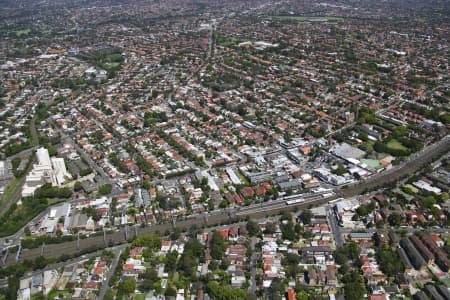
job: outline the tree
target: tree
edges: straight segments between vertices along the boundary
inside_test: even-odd
[[[295,232],[294,227],[292,223],[292,221],[289,221],[284,224],[283,222],[280,227],[281,227],[282,233],[282,238],[288,240],[293,241],[298,240],[298,237],[296,233]]]
[[[120,282],[119,287],[118,287],[120,292],[123,294],[130,294],[134,292],[136,288],[136,282],[134,278],[128,278],[123,281]]]
[[[359,206],[356,210],[357,214],[360,216],[366,216],[368,215],[368,211],[367,208],[363,205]]]
[[[275,233],[276,229],[276,225],[273,223],[267,223],[265,228],[264,233],[271,234]]]
[[[395,276],[403,272],[403,265],[397,253],[388,247],[384,247],[384,248],[378,250],[377,253],[376,257],[382,271],[388,276]]]
[[[248,233],[250,236],[254,236],[258,234],[260,230],[258,225],[255,221],[251,220],[249,220],[246,225],[246,230],[247,228]]]
[[[168,287],[165,292],[165,296],[168,297],[176,297],[177,295],[177,291],[172,287]]]
[[[210,249],[210,253],[212,258],[218,260],[222,259],[225,253],[226,248],[226,244],[224,239],[220,233],[216,231],[214,231],[212,236]]]
[[[312,214],[311,210],[307,209],[301,212],[299,216],[303,223],[306,224],[310,224],[311,222]]]
[[[388,221],[391,226],[400,226],[402,221],[402,218],[400,214],[396,212],[394,212],[388,216]]]
[[[181,230],[179,228],[175,228],[170,235],[170,239],[173,241],[175,241],[179,238],[181,234]]]
[[[299,300],[308,300],[309,298],[308,293],[306,291],[302,290],[298,292],[296,296],[296,299]]]
[[[355,300],[364,299],[364,296],[366,293],[365,285],[363,277],[361,276],[357,270],[352,270],[351,274],[347,274],[343,277],[343,281],[345,284],[344,290],[345,298],[347,300]]]
[[[81,190],[82,188],[82,183],[80,181],[76,181],[74,185],[74,191],[78,191],[77,192]]]
[[[17,292],[20,286],[20,280],[15,276],[12,276],[8,277],[8,282],[6,292],[6,299],[17,299]]]
[[[179,261],[178,268],[183,272],[186,277],[193,275],[194,269],[197,265],[197,263],[196,259],[192,253],[193,252],[186,252],[188,253],[184,253]]]
[[[282,264],[286,266],[289,265],[298,265],[300,262],[300,256],[298,254],[292,253],[288,253],[282,260]]]
[[[165,257],[165,271],[169,272],[173,272],[175,270],[178,257],[178,252],[174,251],[167,253],[167,255]]]
[[[133,247],[148,247],[153,250],[155,251],[160,249],[162,244],[161,237],[158,235],[154,234],[150,234],[135,239],[132,244]]]
[[[41,256],[37,257],[34,261],[34,265],[36,269],[42,269],[47,265],[47,261],[45,257]]]
[[[142,279],[142,283],[140,284],[140,288],[142,288],[143,290],[150,291],[152,288],[153,290],[153,286],[158,280],[158,272],[153,268],[147,268],[145,271],[145,273],[138,276]]]
[[[112,189],[112,185],[110,184],[105,184],[101,186],[100,185],[98,192],[99,195],[107,195],[111,193]]]
[[[282,279],[278,278],[275,278],[272,282],[270,289],[270,291],[272,294],[272,298],[279,299],[285,292],[285,285]]]
[[[112,290],[108,289],[106,293],[105,292],[104,300],[114,300],[114,294]]]
[[[184,252],[191,252],[193,256],[197,258],[201,261],[204,260],[205,254],[204,247],[196,238],[192,238],[185,244],[185,248]]]
[[[224,286],[220,284],[216,281],[209,281],[206,285],[206,289],[208,293],[213,299],[230,300],[246,300],[247,298],[247,294],[245,290],[241,289],[233,289],[229,287]]]

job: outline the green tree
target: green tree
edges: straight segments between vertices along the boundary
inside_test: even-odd
[[[108,289],[106,293],[105,292],[104,300],[114,300],[114,294],[112,290]]]
[[[286,266],[289,265],[298,265],[300,262],[300,256],[298,254],[294,253],[288,253],[282,260],[282,264]]]
[[[357,300],[364,299],[364,295],[366,294],[364,279],[359,273],[358,270],[352,270],[351,273],[347,274],[343,277],[343,281],[345,284],[344,291],[345,299],[348,300]]]
[[[368,211],[366,207],[363,205],[362,205],[358,207],[356,211],[359,216],[366,216],[368,215]]]
[[[255,221],[251,220],[249,220],[246,225],[246,230],[247,228],[248,233],[250,236],[254,236],[258,234],[260,230],[258,225]]]
[[[76,181],[74,185],[74,191],[78,191],[77,192],[81,190],[82,188],[82,183],[80,181]]]
[[[306,291],[302,290],[298,292],[297,291],[296,300],[308,300],[309,298],[308,293]]]
[[[401,215],[399,213],[395,212],[393,212],[393,213],[389,215],[388,220],[389,224],[394,227],[399,226],[401,225],[402,219]]]
[[[158,281],[158,276],[157,271],[153,268],[147,268],[145,272],[139,276],[142,280],[140,287],[145,290],[150,290],[152,289],[154,284]]]
[[[299,216],[303,223],[306,224],[311,224],[312,214],[311,210],[307,209],[306,209],[302,211]]]
[[[223,257],[225,253],[226,249],[226,244],[224,239],[220,233],[216,231],[214,231],[212,237],[210,247],[210,253],[212,258],[217,260],[221,260]]]
[[[403,265],[397,253],[388,247],[385,247],[381,249],[378,249],[376,256],[377,260],[380,265],[380,267],[384,274],[388,276],[395,276],[402,273],[403,271]]]
[[[101,186],[100,185],[98,192],[99,195],[107,195],[111,193],[112,189],[112,185],[110,184],[105,184]]]
[[[158,250],[161,248],[162,242],[161,237],[158,235],[154,234],[150,234],[135,239],[132,244],[133,247],[148,247],[154,251]]]
[[[175,297],[177,295],[177,291],[172,287],[168,287],[165,292],[165,296],[168,297]]]
[[[167,253],[167,255],[165,257],[165,271],[171,273],[169,272],[173,272],[175,270],[178,257],[178,252],[174,251]]]
[[[273,223],[267,223],[265,228],[264,233],[268,234],[272,234],[276,232],[276,225]]]
[[[119,287],[118,288],[121,293],[124,294],[128,295],[132,293],[136,290],[136,282],[134,278],[128,278],[119,283]]]

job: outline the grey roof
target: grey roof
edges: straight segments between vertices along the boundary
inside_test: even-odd
[[[373,235],[373,233],[361,232],[353,232],[349,234],[351,238],[362,239],[371,239]]]
[[[143,206],[143,201],[141,191],[141,189],[137,188],[135,191],[135,207],[139,208],[142,204]]]
[[[444,286],[440,285],[439,285],[436,287],[439,292],[443,295],[445,299],[450,299],[450,293],[449,289]]]
[[[335,154],[338,156],[345,158],[354,158],[358,159],[364,157],[366,153],[363,151],[346,143],[342,143],[341,145],[337,146],[334,150]]]
[[[392,243],[398,243],[399,241],[397,234],[393,231],[390,231],[389,234],[389,238],[391,239]]]
[[[284,175],[278,176],[272,179],[273,182],[275,183],[279,183],[287,181],[291,178],[290,175],[286,174]]]
[[[428,296],[424,293],[426,292],[420,291],[418,292],[415,294],[414,294],[413,298],[417,300],[429,300]]]
[[[384,288],[386,293],[393,294],[399,293],[399,290],[397,285],[393,285],[389,286],[385,286]]]
[[[34,275],[32,278],[32,285],[35,286],[41,286],[43,282],[43,277],[41,272],[40,274]]]
[[[431,295],[434,300],[445,300],[445,298],[440,295],[435,286],[429,284],[425,286],[425,290]]]
[[[270,174],[267,172],[259,172],[257,173],[246,173],[246,175],[250,181],[250,182],[254,183],[258,183],[264,181],[270,177]]]
[[[65,203],[59,206],[51,208],[55,210],[55,217],[53,218],[60,218],[60,217],[68,215],[70,207],[70,203]]]
[[[144,207],[148,206],[149,204],[150,206],[150,198],[149,194],[147,190],[143,189],[142,191],[141,189],[141,192],[143,200]]]
[[[407,253],[410,260],[415,269],[419,269],[427,264],[426,263],[425,261],[409,239],[407,238],[403,238],[400,242],[400,244],[404,249],[406,253]]]
[[[298,181],[294,180],[289,180],[291,181],[282,182],[278,183],[279,188],[282,190],[286,190],[294,188],[297,188],[301,186],[301,185]]]
[[[409,259],[404,249],[399,247],[398,249],[397,247],[397,252],[406,270],[407,269],[413,269],[413,267],[410,260]]]
[[[309,247],[301,248],[301,251],[305,253],[306,252],[326,252],[330,253],[334,251],[329,247],[319,246],[313,246]]]
[[[82,227],[86,226],[88,219],[87,215],[85,214],[75,214],[72,218],[72,227]]]

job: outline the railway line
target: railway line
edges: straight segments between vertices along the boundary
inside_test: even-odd
[[[33,249],[24,249],[19,257],[19,261],[35,259],[40,256],[51,257],[59,257],[63,254],[75,254],[81,252],[124,243],[136,237],[151,233],[164,234],[176,227],[183,230],[187,230],[195,225],[199,228],[207,226],[213,226],[245,220],[250,217],[257,218],[280,214],[285,211],[293,211],[327,203],[341,197],[352,197],[370,189],[378,188],[397,181],[406,176],[414,173],[426,164],[431,162],[448,152],[450,148],[450,138],[447,136],[439,142],[428,147],[415,155],[409,160],[398,166],[380,174],[375,175],[364,181],[333,192],[326,191],[313,194],[300,194],[287,197],[281,197],[273,201],[264,202],[241,208],[221,210],[206,214],[193,215],[169,222],[143,227],[138,226],[126,227],[106,235],[92,236],[83,240],[47,245]],[[18,262],[13,259],[6,259],[7,266]]]

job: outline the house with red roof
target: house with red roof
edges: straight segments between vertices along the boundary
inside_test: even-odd
[[[386,295],[387,294],[373,294],[369,295],[369,300],[387,300]]]
[[[136,258],[138,259],[142,257],[143,249],[142,247],[135,247],[130,250],[130,257]]]
[[[288,300],[296,300],[296,295],[295,290],[291,287],[289,288],[288,289]]]
[[[228,240],[229,236],[229,229],[222,229],[217,232],[226,240]]]

